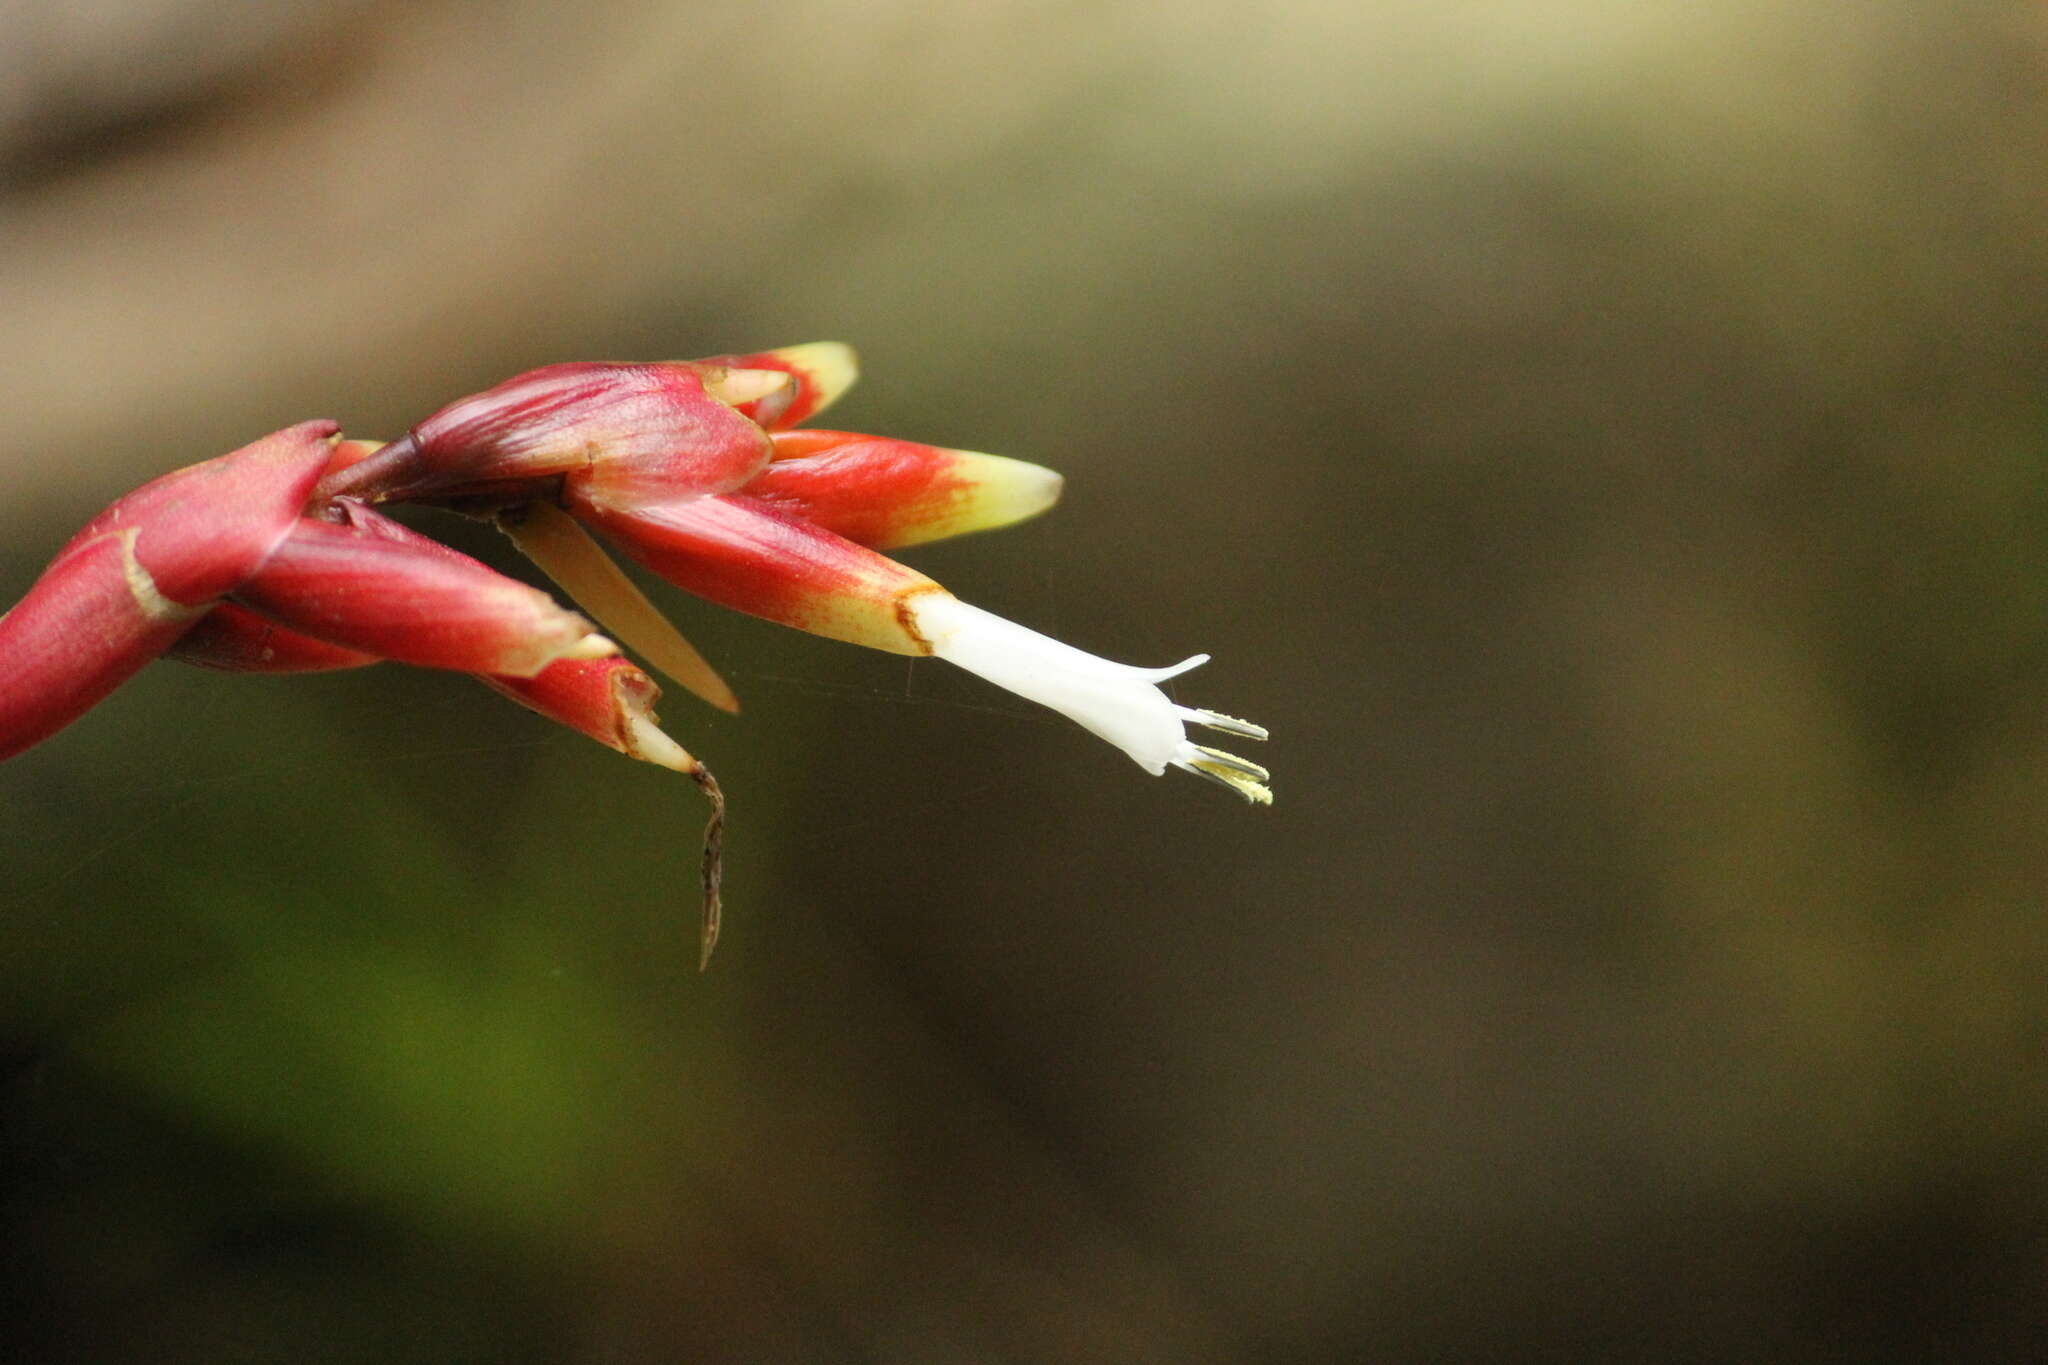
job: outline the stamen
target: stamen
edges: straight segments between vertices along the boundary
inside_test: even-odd
[[[1271,737],[1264,727],[1216,712],[1183,707],[1178,709],[1180,715],[1188,721],[1222,732],[1263,741]]]
[[[1200,754],[1201,758],[1176,758],[1175,763],[1195,762],[1205,767],[1221,768],[1261,783],[1270,780],[1271,773],[1262,766],[1223,751],[1206,746],[1190,744],[1185,746],[1191,754]]]
[[[1264,784],[1269,776],[1264,770],[1226,753],[1203,746],[1188,745],[1189,756],[1174,759],[1175,766],[1234,791],[1249,803],[1267,805],[1272,804],[1272,794]]]

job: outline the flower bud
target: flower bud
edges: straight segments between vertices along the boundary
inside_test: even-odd
[[[908,623],[903,604],[916,594],[943,591],[926,576],[782,510],[737,494],[674,501],[627,509],[572,503],[569,510],[593,525],[629,555],[677,586],[721,605],[824,636],[897,653],[922,654],[929,651]]]
[[[775,434],[775,459],[740,492],[873,549],[897,548],[1009,525],[1041,513],[1056,503],[1064,481],[1054,471],[1016,459],[847,432],[808,429]]]
[[[557,605],[546,592],[505,577],[473,559],[414,532],[359,504],[341,505],[342,523],[301,518],[261,569],[236,592],[238,601],[298,632],[335,645],[414,665],[530,677],[556,658],[579,652],[592,634],[589,622]]]
[[[765,432],[719,395],[755,402],[786,382],[777,375],[680,363],[579,362],[548,366],[525,373],[440,409],[414,427],[407,438],[331,475],[322,491],[376,501],[503,500],[507,505],[553,495],[565,482],[593,501],[617,505],[737,488],[768,462],[770,450]],[[766,384],[745,377],[765,374]]]

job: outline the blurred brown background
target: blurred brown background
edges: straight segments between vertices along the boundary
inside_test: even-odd
[[[1278,806],[1259,813],[1184,777],[1153,781],[1075,728],[954,673],[801,637],[662,595],[747,701],[735,719],[672,695],[666,717],[732,793],[728,938],[708,976],[693,974],[695,794],[450,678],[394,669],[276,681],[155,667],[67,733],[0,769],[0,1342],[18,1359],[222,1361],[2016,1359],[2048,1329],[2048,74],[2048,12],[2036,3],[1642,5],[1615,0],[1053,4],[81,0],[0,5],[0,590],[11,601],[76,524],[141,479],[310,415],[378,436],[519,368],[564,358],[669,358],[837,336],[861,348],[868,378],[831,422],[1041,460],[1070,478],[1051,518],[911,556],[966,597],[1108,655],[1148,664],[1213,650],[1181,697],[1270,723]],[[489,534],[421,522],[510,568]]]

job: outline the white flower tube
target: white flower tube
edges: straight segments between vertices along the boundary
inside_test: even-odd
[[[1267,770],[1225,752],[1192,743],[1184,734],[1187,722],[1263,741],[1268,733],[1260,727],[1218,713],[1176,705],[1155,685],[1207,662],[1208,655],[1198,655],[1168,668],[1145,669],[1104,660],[966,603],[942,591],[920,594],[905,602],[917,633],[929,643],[933,654],[1010,691],[1058,711],[1128,754],[1140,766],[1156,776],[1171,764],[1230,788],[1251,803],[1271,804]]]

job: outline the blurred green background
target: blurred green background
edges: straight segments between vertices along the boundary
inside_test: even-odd
[[[2048,10],[2030,0],[1684,5],[1599,0],[1044,4],[77,0],[0,9],[0,597],[12,601],[74,526],[134,483],[311,415],[380,436],[516,369],[565,358],[668,358],[835,337],[859,346],[868,376],[831,423],[1032,458],[1068,475],[1066,504],[1041,522],[908,555],[965,597],[1112,657],[1150,664],[1213,651],[1179,696],[1270,724],[1278,805],[1255,812],[1184,776],[1154,781],[1076,728],[937,665],[859,652],[659,594],[744,696],[735,719],[671,693],[665,717],[732,795],[727,938],[708,976],[694,973],[697,795],[451,677],[395,669],[272,681],[160,666],[0,774],[0,1336],[8,1359],[116,1361],[2016,1359],[2048,1325]],[[415,522],[519,572],[489,533],[446,519]]]

